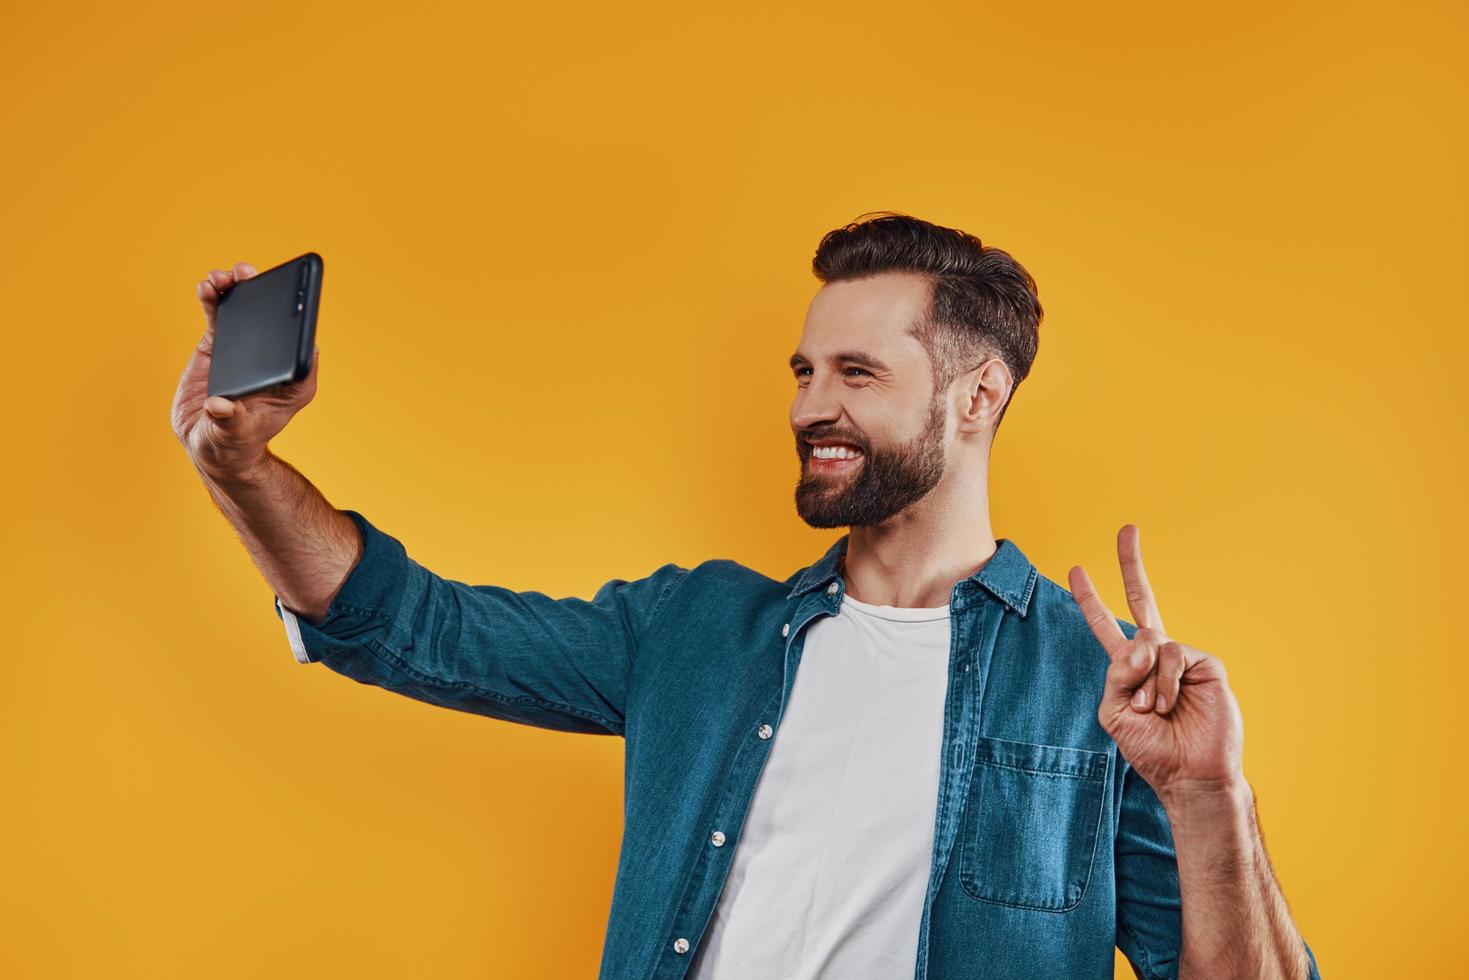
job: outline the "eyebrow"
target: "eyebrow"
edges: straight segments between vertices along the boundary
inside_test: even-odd
[[[866,365],[882,371],[888,371],[892,370],[885,363],[865,351],[855,350],[845,350],[832,353],[828,358],[829,363],[854,362]],[[797,351],[790,357],[789,366],[793,369],[801,365],[809,365],[810,361]]]

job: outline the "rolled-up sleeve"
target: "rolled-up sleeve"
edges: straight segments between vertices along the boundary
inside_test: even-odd
[[[1124,762],[1121,802],[1115,845],[1116,903],[1117,915],[1116,943],[1129,960],[1137,976],[1146,980],[1176,979],[1181,945],[1181,889],[1174,844],[1166,812],[1148,783]]]
[[[290,610],[284,607],[276,595],[275,600],[275,607],[277,614],[283,621],[289,646],[297,662],[304,664],[313,662],[304,646],[304,642],[301,635],[299,618]]]
[[[301,663],[321,663],[344,676],[427,703],[535,727],[601,734],[623,734],[629,676],[640,645],[666,600],[690,570],[669,562],[642,578],[607,580],[590,600],[460,582],[438,576],[413,560],[396,538],[378,529],[357,511],[343,510],[363,534],[363,552],[318,625],[274,601],[295,657]]]

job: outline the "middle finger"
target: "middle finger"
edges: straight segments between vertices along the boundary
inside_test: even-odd
[[[1139,538],[1139,530],[1135,524],[1127,524],[1118,533],[1118,550],[1128,604],[1138,626],[1152,628],[1162,632],[1166,632],[1142,562]]]

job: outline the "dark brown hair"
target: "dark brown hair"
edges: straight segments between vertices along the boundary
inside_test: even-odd
[[[812,263],[814,274],[823,283],[862,278],[886,272],[907,271],[926,275],[932,284],[931,309],[908,330],[928,349],[933,367],[936,398],[942,394],[956,377],[995,356],[1004,360],[1013,378],[1012,390],[995,421],[996,430],[1017,388],[1029,373],[1038,349],[1038,329],[1043,313],[1032,276],[1005,251],[983,244],[980,239],[961,230],[941,226],[898,212],[887,211],[864,214],[848,225],[828,232],[821,240]]]

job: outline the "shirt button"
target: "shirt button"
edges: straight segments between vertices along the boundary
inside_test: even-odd
[[[725,836],[722,831],[715,830],[711,836],[711,843],[716,847],[721,847],[725,842]]]
[[[783,637],[788,636],[790,627],[790,623],[785,623],[782,627],[781,633]]]
[[[686,953],[689,947],[688,941],[685,938],[681,937],[675,940],[673,946],[676,953],[681,954]]]
[[[828,589],[828,593],[834,595],[838,592],[839,588],[839,584],[834,581],[829,585]]]
[[[772,727],[768,724],[762,724],[758,730],[758,736],[762,739],[770,739],[773,733]]]

